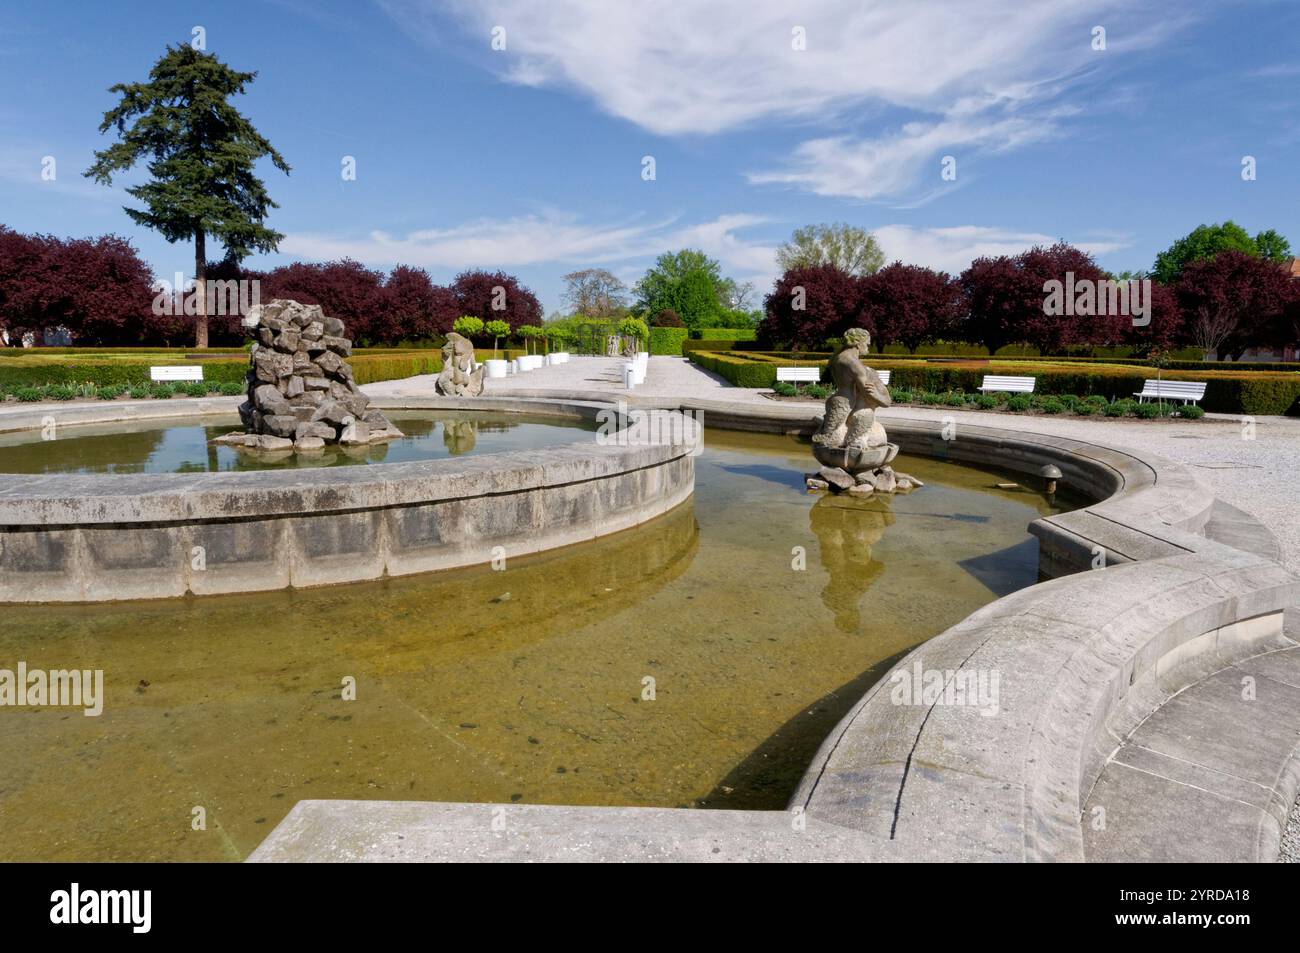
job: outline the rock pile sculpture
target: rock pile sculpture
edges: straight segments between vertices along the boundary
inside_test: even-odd
[[[450,332],[442,350],[442,369],[435,382],[435,392],[447,396],[478,396],[483,392],[484,364],[474,368],[474,347],[470,340],[455,332]]]
[[[826,400],[825,413],[819,428],[812,438],[814,455],[822,466],[818,473],[807,477],[807,488],[849,493],[860,496],[910,490],[923,484],[916,478],[895,472],[889,465],[898,453],[898,445],[889,443],[884,427],[875,419],[875,408],[889,406],[891,402],[889,391],[875,371],[862,363],[862,355],[869,353],[870,335],[865,329],[855,328],[845,334],[843,347],[830,361],[830,372],[836,391]]]
[[[348,360],[353,350],[342,320],[325,316],[320,307],[281,298],[254,308],[242,323],[256,335],[247,376],[247,400],[238,408],[246,432],[227,434],[216,442],[260,450],[316,451],[328,444],[355,446],[392,440],[404,436],[381,411],[369,407],[369,398],[358,389]]]

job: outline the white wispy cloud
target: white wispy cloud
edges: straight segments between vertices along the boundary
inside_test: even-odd
[[[766,222],[765,217],[737,212],[698,223],[684,223],[677,217],[652,221],[593,223],[555,210],[540,214],[502,219],[481,219],[444,229],[423,229],[400,235],[377,230],[361,236],[314,232],[291,233],[281,242],[280,250],[289,255],[319,261],[350,257],[372,266],[415,265],[431,269],[508,268],[544,264],[605,265],[652,257],[670,248],[695,247],[718,259],[729,271],[747,280],[768,281],[775,273],[775,247],[746,237],[742,233]]]
[[[1036,245],[1050,246],[1062,237],[1040,233],[977,225],[925,228],[894,224],[872,230],[890,263],[899,260],[957,274],[964,270],[976,257],[1014,255]],[[1128,247],[1129,242],[1122,240],[1091,241],[1082,240],[1072,242],[1076,247],[1096,255],[1102,255]]]
[[[675,0],[671,3],[598,0],[497,0],[489,5],[470,0],[380,0],[398,23],[432,43],[446,44],[446,16],[463,23],[467,42],[479,42],[486,52],[493,27],[505,28],[506,50],[486,54],[486,62],[510,83],[563,86],[590,97],[607,111],[660,134],[713,133],[772,117],[818,118],[856,104],[877,104],[946,113],[956,99],[999,98],[1008,90],[1055,76],[1088,60],[1090,28],[1102,16],[1125,8],[1125,0],[963,0],[959,3],[936,0],[824,0],[815,4],[792,4],[785,0]],[[807,48],[794,50],[793,30],[802,29]]]
[[[79,154],[66,154],[60,150],[38,146],[15,147],[7,145],[0,153],[0,181],[27,190],[32,194],[48,194],[79,201],[88,200],[121,204],[135,202],[120,186],[104,186],[84,177],[81,173],[91,162]],[[43,177],[43,171],[47,166],[47,160],[53,160],[52,179]]]
[[[1009,118],[985,123],[976,118],[963,118],[930,123],[912,122],[896,133],[872,139],[857,139],[841,136],[809,140],[798,146],[785,170],[749,173],[749,181],[756,184],[780,184],[796,186],[819,195],[870,200],[901,194],[914,186],[928,171],[932,181],[939,182],[941,156],[953,155],[959,176],[962,162],[970,151],[1004,151],[1055,136],[1057,130],[1053,120]]]
[[[824,195],[874,200],[906,194],[941,155],[960,148],[969,154],[1005,151],[1055,136],[1064,111],[1059,98],[1076,80],[1130,52],[1159,43],[1194,18],[1201,1],[1112,0],[825,0],[811,5],[780,0],[687,0],[628,2],[613,0],[493,0],[378,0],[404,29],[446,51],[449,19],[461,25],[468,55],[512,84],[570,89],[608,113],[661,135],[710,134],[781,120],[838,127],[874,120],[891,110],[914,114],[914,121],[893,120],[894,131],[863,136],[844,132],[807,139],[782,163],[749,174],[755,184],[784,184]],[[1106,28],[1106,52],[1092,49],[1094,27]],[[492,30],[504,29],[506,49],[490,52]],[[795,31],[802,31],[806,47],[795,50]]]

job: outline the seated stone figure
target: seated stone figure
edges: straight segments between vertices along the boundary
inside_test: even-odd
[[[828,447],[859,450],[886,445],[887,441],[884,429],[875,419],[875,408],[891,405],[890,393],[875,371],[861,362],[861,356],[869,352],[870,334],[865,329],[855,328],[845,334],[843,348],[830,360],[830,373],[837,391],[826,401],[826,412],[821,426],[812,439],[814,443]]]
[[[435,382],[435,389],[437,393],[449,396],[479,396],[483,390],[484,365],[480,365],[472,371],[474,352],[472,342],[458,333],[452,332],[448,336],[442,351],[443,367]]]

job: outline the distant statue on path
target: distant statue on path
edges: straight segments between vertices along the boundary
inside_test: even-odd
[[[442,369],[435,382],[435,389],[437,393],[448,396],[478,396],[483,392],[484,364],[474,368],[474,350],[472,342],[456,332],[450,332],[442,351]]]

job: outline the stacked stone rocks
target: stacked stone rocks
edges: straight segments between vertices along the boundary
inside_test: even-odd
[[[326,444],[359,445],[382,442],[403,436],[381,411],[369,407],[369,398],[359,390],[347,360],[353,350],[342,320],[325,316],[319,306],[278,299],[252,310],[243,324],[256,335],[248,375],[248,399],[239,407],[246,434],[230,434],[221,441],[256,449],[309,451],[322,449]]]

